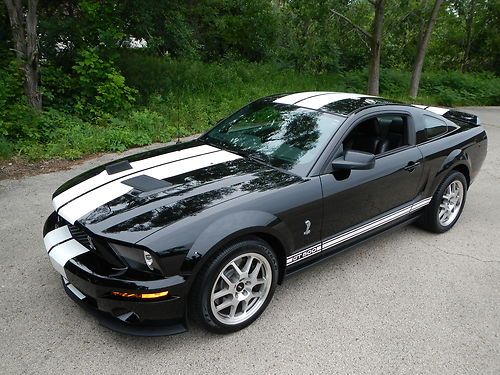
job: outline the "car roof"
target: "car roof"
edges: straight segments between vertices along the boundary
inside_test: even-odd
[[[441,116],[442,116],[451,109],[431,106],[405,104],[380,97],[363,94],[338,92],[318,91],[309,91],[307,92],[300,92],[288,94],[283,94],[273,97],[273,103],[292,105],[305,108],[317,110],[344,116],[348,116],[366,107],[372,106],[395,105],[411,106],[422,109]]]

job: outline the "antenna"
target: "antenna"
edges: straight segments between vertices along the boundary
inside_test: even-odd
[[[176,144],[178,144],[182,143],[180,138],[181,134],[180,129],[180,121],[179,110],[180,106],[179,97],[177,97],[177,119],[176,124],[177,136],[177,140]]]

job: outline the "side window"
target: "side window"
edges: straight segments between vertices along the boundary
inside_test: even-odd
[[[344,150],[350,150],[363,151],[377,155],[408,145],[408,116],[397,114],[385,114],[369,118],[361,122],[348,134],[343,143]]]
[[[426,139],[430,139],[447,132],[447,124],[443,121],[434,117],[425,115],[423,116],[424,120],[425,132]]]

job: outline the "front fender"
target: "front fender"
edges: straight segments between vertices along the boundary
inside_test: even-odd
[[[229,243],[240,237],[251,234],[258,233],[264,233],[273,236],[280,242],[284,249],[290,249],[294,247],[291,242],[292,236],[285,224],[277,217],[269,213],[261,211],[248,210],[229,214],[218,219],[211,224],[200,234],[187,254],[186,259],[198,259],[192,271],[195,274],[211,256],[215,252]]]

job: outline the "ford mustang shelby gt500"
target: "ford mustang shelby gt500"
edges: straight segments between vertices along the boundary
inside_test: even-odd
[[[439,233],[449,230],[457,221],[463,209],[468,189],[483,163],[487,149],[487,136],[477,117],[463,112],[433,107],[404,105],[380,98],[363,95],[322,92],[306,92],[266,97],[245,106],[196,140],[135,155],[95,168],[63,184],[53,195],[54,210],[44,226],[44,241],[51,263],[62,277],[63,285],[68,295],[98,316],[102,324],[116,330],[141,335],[173,334],[186,331],[188,315],[209,330],[225,333],[242,329],[254,321],[268,305],[276,287],[286,276],[391,228],[415,221],[428,230]]]

